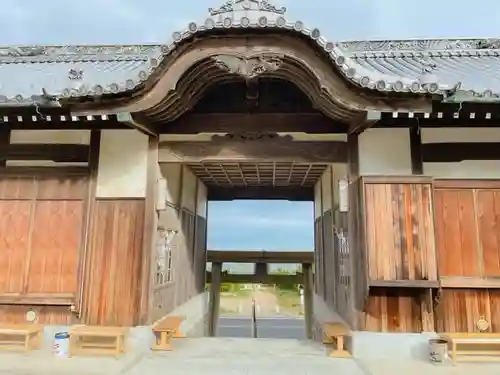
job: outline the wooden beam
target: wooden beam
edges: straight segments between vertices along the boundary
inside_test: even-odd
[[[1,127],[6,127],[13,130],[70,129],[83,129],[90,130],[113,129],[125,129],[129,127],[124,124],[117,121],[116,115],[100,116],[76,116],[70,112],[67,108],[46,108],[40,109],[38,113],[34,107],[23,108],[0,108],[0,123]]]
[[[254,250],[250,251],[232,250],[207,250],[207,262],[220,263],[258,263],[273,264],[277,263],[288,264],[312,264],[314,261],[314,251],[264,251]]]
[[[208,332],[208,336],[212,337],[216,336],[217,332],[217,326],[219,314],[220,306],[220,290],[222,279],[222,263],[212,263],[212,273],[210,289],[209,298],[209,317]]]
[[[75,295],[71,294],[45,293],[30,294],[16,295],[7,293],[5,294],[0,294],[0,304],[5,305],[26,305],[49,306],[72,306],[75,302]]]
[[[418,118],[420,128],[437,128],[472,127],[500,127],[500,118],[495,118],[493,117],[489,119],[482,118],[474,118],[472,119],[467,116],[463,116],[458,118],[454,118],[452,113],[445,117],[438,118],[433,115],[429,118],[425,118],[416,113],[414,118],[392,118],[392,114],[384,114],[381,120],[373,126],[379,128],[410,128],[414,123],[416,118]]]
[[[91,290],[91,286],[89,280],[92,268],[91,266],[90,245],[91,238],[90,237],[91,219],[92,219],[95,206],[95,198],[97,187],[97,181],[99,158],[100,153],[101,133],[100,129],[91,131],[88,161],[89,177],[89,182],[87,196],[85,204],[85,216],[82,228],[82,240],[78,262],[78,297],[76,302],[77,316],[81,318],[84,311],[84,306],[88,301],[88,294]]]
[[[394,288],[438,288],[440,283],[436,280],[432,281],[433,280],[369,280],[369,287]]]
[[[132,128],[137,130],[149,136],[158,137],[158,133],[153,125],[143,118],[137,115],[132,114],[127,112],[121,112],[117,114],[117,120],[127,125]]]
[[[207,141],[188,142],[184,141],[162,141],[159,146],[160,162],[172,162],[195,163],[206,161],[237,161],[242,162],[249,161],[256,162],[260,161],[267,162],[271,160],[277,162],[288,162],[292,160],[298,163],[347,163],[347,143],[342,141],[295,141],[286,137],[282,137],[278,139],[247,141],[242,141],[227,139],[222,139]]]
[[[500,288],[500,278],[490,278],[468,277],[446,277],[444,276],[440,278],[441,287],[444,288],[496,288]]]
[[[363,294],[368,292],[365,282],[366,264],[366,248],[363,230],[364,214],[363,209],[362,188],[359,177],[359,138],[357,133],[351,133],[348,137],[349,156],[347,168],[348,179],[349,183],[348,188],[348,210],[347,214],[348,240],[350,252],[349,256],[350,282],[348,288],[348,294],[345,302],[348,307],[344,310],[348,313],[345,318],[353,329],[364,329],[364,315],[360,301],[367,297]]]
[[[304,314],[306,330],[306,337],[309,339],[313,339],[313,328],[314,312],[313,293],[314,295],[313,279],[312,264],[302,264],[303,275],[303,279],[304,307]]]
[[[278,284],[282,283],[301,284],[304,282],[304,275],[289,275],[269,274],[265,275],[249,274],[233,274],[223,273],[221,277],[221,282],[225,283],[260,284]],[[212,283],[212,276],[211,272],[207,272],[206,275],[207,283]]]
[[[249,199],[253,200],[257,199],[276,200],[303,201],[314,201],[314,188],[310,187],[290,186],[264,186],[232,187],[209,186],[207,192],[207,199],[211,201],[221,201],[244,200]]]
[[[423,144],[422,146],[423,162],[439,162],[443,163],[448,162],[459,162],[465,160],[500,160],[500,143],[494,142],[470,143],[463,142],[459,143],[433,143]]]
[[[368,111],[363,113],[351,122],[349,126],[348,134],[359,134],[369,128],[374,126],[376,123],[380,121],[381,117],[381,112],[375,111]]]
[[[432,177],[428,176],[410,175],[406,176],[363,176],[360,178],[363,184],[430,184],[434,181]]]
[[[6,167],[6,162],[8,158],[6,151],[8,148],[10,143],[11,131],[8,127],[0,127],[0,149],[4,150],[4,151],[0,156],[0,167]]]
[[[146,183],[146,194],[144,206],[144,220],[140,277],[141,282],[138,299],[140,302],[139,324],[147,324],[151,323],[153,306],[152,302],[151,287],[154,283],[154,278],[156,274],[156,265],[153,260],[155,256],[156,250],[158,217],[156,209],[157,187],[158,149],[158,137],[150,136],[148,140],[147,168]]]
[[[267,131],[280,132],[300,132],[313,134],[344,133],[347,131],[347,124],[333,120],[320,113],[254,113],[250,114],[240,113],[221,113],[199,114],[192,113],[187,114],[172,122],[162,123],[157,125],[158,133],[179,134],[220,133],[230,133],[236,130],[240,132],[263,132]]]
[[[79,144],[11,144],[7,145],[0,145],[0,155],[8,160],[51,160],[55,162],[88,162],[89,154],[89,145]]]
[[[421,137],[421,130],[417,121],[413,126],[411,126],[409,130],[410,136],[410,149],[412,169],[412,174],[417,175],[423,175],[423,153]]]

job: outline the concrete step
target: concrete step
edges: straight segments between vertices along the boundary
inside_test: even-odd
[[[319,375],[335,373],[339,374],[366,375],[358,366],[353,359],[344,359],[328,357],[324,347],[314,342],[289,339],[218,338],[198,338],[174,341],[172,352],[153,353],[144,357],[142,361],[132,368],[129,373],[133,375],[156,374],[163,365],[168,369],[169,375],[192,373],[202,373],[208,375],[225,373],[237,375],[241,374],[302,375],[310,374]]]
[[[49,351],[38,351],[27,354],[0,352],[0,375],[109,375],[127,374],[134,375],[154,375],[158,374],[179,375],[191,374],[218,375],[251,375],[255,374],[284,375],[320,375],[333,374],[366,375],[352,359],[329,358],[323,346],[313,342],[290,339],[215,338],[186,338],[172,341],[173,350],[169,352],[138,352],[132,351],[119,358],[87,357],[63,358],[54,357]]]
[[[229,353],[233,356],[246,357],[253,359],[257,356],[286,357],[294,356],[325,357],[326,353],[325,348],[321,345],[317,343],[305,340],[288,339],[236,338],[189,338],[181,340],[174,340],[172,343],[173,351],[164,354],[173,357],[182,357],[213,358],[214,356],[225,355]]]

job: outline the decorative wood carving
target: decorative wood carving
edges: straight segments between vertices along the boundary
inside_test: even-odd
[[[221,55],[223,54],[212,57],[212,58],[218,68],[225,70],[230,73],[239,75],[248,80],[265,73],[273,72],[279,69],[283,63],[283,56],[271,54],[266,54],[248,57],[233,55]]]
[[[271,138],[265,141],[255,139],[250,141],[241,139],[236,141],[230,138],[218,137],[218,141],[180,142],[170,141],[160,142],[160,162],[188,162],[195,163],[205,161],[227,160],[250,161],[280,161],[314,163],[342,163],[347,162],[347,142],[329,141],[294,141],[284,137],[276,139]]]
[[[171,123],[162,123],[158,125],[159,133],[178,134],[195,134],[203,132],[212,133],[231,133],[236,129],[241,132],[298,132],[314,134],[339,133],[346,133],[348,128],[346,124],[331,119],[319,113],[254,113],[250,114],[232,113],[215,113],[211,114],[188,114]]]
[[[212,140],[216,142],[225,142],[229,141],[244,142],[249,142],[256,141],[260,142],[275,141],[293,141],[293,137],[289,135],[282,136],[275,132],[241,131],[243,132],[238,132],[230,133],[223,135],[216,135],[212,136]]]
[[[209,8],[209,12],[211,16],[239,11],[243,10],[244,11],[255,10],[257,11],[274,13],[282,15],[286,13],[286,7],[280,7],[272,4],[267,0],[228,0],[230,1],[225,1],[225,3],[217,8]]]

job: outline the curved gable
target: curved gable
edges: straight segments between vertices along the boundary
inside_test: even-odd
[[[115,98],[150,87],[157,82],[158,76],[165,72],[163,68],[181,55],[186,45],[195,39],[208,37],[236,35],[243,32],[285,33],[307,39],[319,49],[329,62],[327,70],[334,76],[341,76],[345,85],[382,94],[395,93],[421,95],[438,94],[444,97],[461,89],[465,99],[499,100],[500,96],[500,82],[492,72],[500,69],[499,41],[495,40],[440,40],[335,42],[326,39],[319,29],[307,27],[301,20],[287,20],[286,9],[261,0],[232,0],[217,8],[210,9],[207,17],[199,22],[190,22],[184,30],[173,32],[169,42],[161,45],[119,46],[50,46],[0,47],[0,105],[6,106],[21,105],[54,105],[66,101],[93,101],[108,97]],[[365,108],[369,105],[364,101],[352,102],[346,99],[349,108]],[[321,84],[319,90],[330,89]],[[334,101],[342,101],[339,96]]]

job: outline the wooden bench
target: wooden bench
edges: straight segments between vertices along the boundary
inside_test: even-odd
[[[441,335],[441,338],[447,341],[448,345],[449,354],[454,366],[458,360],[491,361],[496,361],[500,360],[500,333],[481,333],[478,332],[474,333],[445,333]]]
[[[22,324],[0,323],[0,349],[11,350],[30,351],[41,347],[43,331],[43,326],[36,324]]]
[[[118,356],[125,352],[125,342],[128,331],[128,328],[124,327],[94,326],[74,326],[69,331],[69,356],[86,355],[107,355]]]
[[[344,338],[351,335],[350,331],[348,327],[341,323],[324,323],[323,326],[323,337],[324,335],[323,343],[332,345],[334,347],[330,354],[331,357],[337,357],[348,358],[352,356],[344,347]]]
[[[180,331],[180,326],[185,319],[185,317],[181,316],[168,316],[161,319],[154,324],[152,328],[153,332],[155,336],[155,342],[151,350],[160,350],[167,351],[171,350],[170,343],[170,338],[186,338]]]

